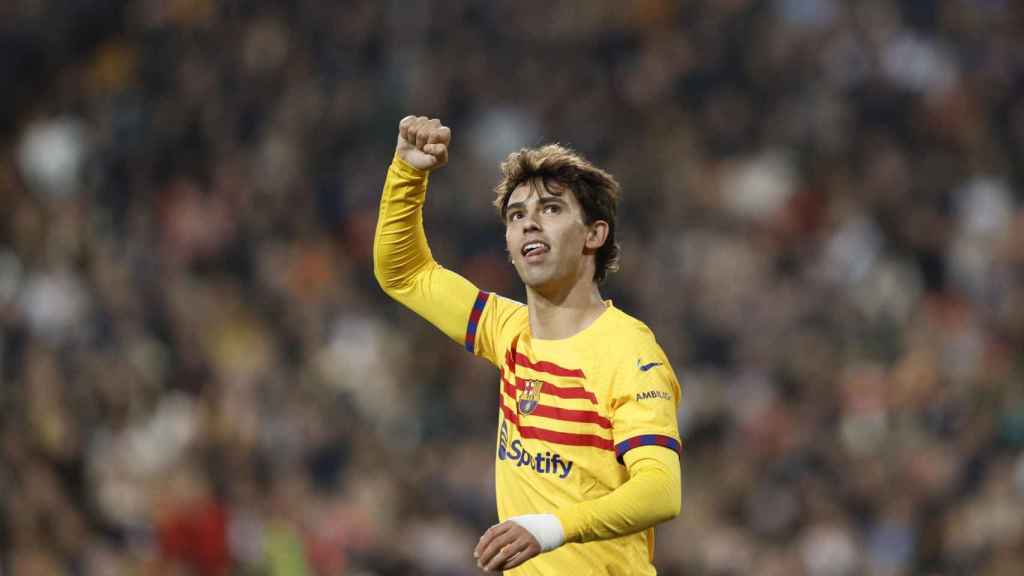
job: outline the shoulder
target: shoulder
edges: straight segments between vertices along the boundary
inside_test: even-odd
[[[487,297],[488,303],[493,307],[495,311],[499,313],[504,317],[526,318],[528,315],[528,307],[524,304],[515,300],[496,293],[487,292]]]
[[[495,325],[501,330],[518,330],[523,326],[528,325],[528,307],[524,304],[517,301],[500,295],[495,293],[488,293],[486,305],[492,315]]]
[[[602,323],[602,329],[596,341],[592,341],[594,354],[599,358],[600,363],[615,373],[625,370],[624,374],[631,374],[641,365],[652,362],[662,365],[667,363],[666,355],[659,345],[652,330],[642,321],[617,308],[609,307],[607,320]]]
[[[618,309],[612,309],[613,315],[606,324],[605,344],[600,354],[612,386],[611,395],[619,400],[630,399],[658,398],[668,400],[679,397],[679,388],[673,368],[665,352],[658,343],[652,329],[644,322]]]
[[[639,347],[657,346],[655,335],[648,325],[636,318],[617,308],[612,307],[608,310],[611,315],[608,324],[608,332],[614,336],[611,340],[615,342],[616,348],[625,351],[629,351]]]

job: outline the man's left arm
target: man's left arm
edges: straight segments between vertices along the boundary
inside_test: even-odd
[[[581,542],[614,538],[638,532],[673,518],[679,514],[681,509],[681,479],[680,464],[677,453],[658,446],[644,446],[630,451],[624,456],[629,472],[629,479],[618,488],[599,498],[557,510],[553,513],[562,526],[565,542]]]
[[[481,538],[474,553],[480,567],[488,571],[507,570],[515,567],[543,552],[556,548],[567,542],[581,542],[614,538],[638,532],[677,516],[681,509],[681,483],[680,462],[676,453],[659,446],[644,446],[630,451],[624,456],[629,472],[629,479],[619,487],[604,496],[560,509],[551,514],[536,514],[514,517],[489,529]]]
[[[616,452],[628,471],[629,479],[620,486],[604,496],[559,509],[550,514],[534,514],[511,518],[484,533],[475,551],[479,566],[487,570],[510,569],[543,552],[556,548],[566,542],[582,542],[614,538],[638,532],[677,516],[681,509],[681,477],[679,455],[680,446],[676,416],[681,389],[662,351],[657,348],[657,361],[647,362],[638,359],[635,367],[624,371],[627,375],[635,371],[632,378],[628,377],[617,400],[613,421],[616,439]]]

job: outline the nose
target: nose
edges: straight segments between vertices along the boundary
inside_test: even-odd
[[[533,209],[526,210],[522,222],[524,232],[529,231],[539,231],[540,229],[538,214],[538,209],[534,206]]]

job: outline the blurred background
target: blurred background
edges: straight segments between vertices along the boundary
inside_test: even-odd
[[[538,1],[3,0],[0,10],[0,574],[473,575],[472,546],[496,517],[492,483],[498,382],[493,369],[384,296],[372,278],[370,255],[378,201],[400,118],[410,113],[441,117],[454,131],[450,165],[433,178],[426,223],[436,259],[486,288],[519,299],[524,294],[503,252],[503,230],[490,205],[501,157],[521,146],[559,140],[612,171],[625,186],[619,225],[624,268],[604,285],[604,295],[653,327],[683,383],[683,515],[658,529],[657,562],[661,575],[1018,575],[1024,562],[1024,6],[1011,0]]]

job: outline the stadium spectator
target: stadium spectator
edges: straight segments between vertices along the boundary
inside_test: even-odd
[[[493,466],[495,416],[477,408],[498,403],[493,374],[386,299],[373,280],[369,245],[395,125],[413,101],[463,135],[435,186],[458,192],[427,205],[427,230],[452,221],[481,223],[431,235],[435,258],[488,290],[517,296],[514,272],[504,259],[490,204],[495,162],[517,147],[557,139],[614,173],[623,185],[623,270],[608,282],[605,297],[650,325],[681,377],[684,496],[682,516],[659,529],[656,565],[662,574],[1014,574],[1024,558],[1024,207],[1024,7],[1006,0],[905,1],[759,0],[612,3],[523,1],[418,3],[240,0],[17,1],[0,3],[0,119],[0,570],[4,574],[67,573],[475,574],[472,545],[495,518],[492,475],[474,472]]]

